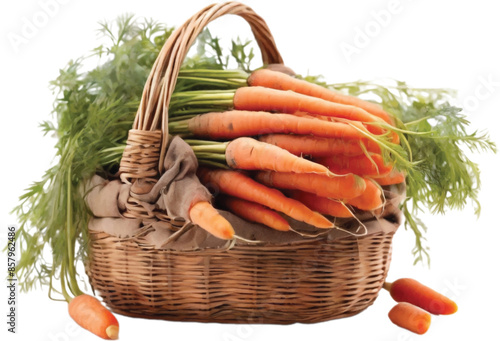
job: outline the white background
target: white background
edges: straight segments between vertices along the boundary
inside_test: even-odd
[[[500,28],[495,2],[483,0],[469,1],[391,0],[363,1],[293,1],[246,0],[247,4],[266,19],[287,65],[300,74],[323,74],[329,82],[389,78],[404,80],[412,86],[453,88],[458,90],[458,104],[465,107],[473,129],[488,129],[493,140],[500,143],[500,130],[497,125],[500,106],[500,49],[498,35]],[[254,325],[248,326],[168,322],[118,317],[121,325],[121,340],[277,340],[398,340],[447,340],[464,339],[499,340],[498,326],[500,299],[498,292],[498,274],[500,223],[496,220],[499,184],[496,175],[500,165],[499,156],[489,153],[472,155],[482,171],[483,187],[480,196],[483,208],[481,217],[477,220],[470,207],[461,212],[449,212],[444,216],[421,215],[429,227],[428,237],[432,258],[431,268],[412,264],[413,234],[402,229],[395,236],[389,281],[401,277],[413,277],[456,300],[460,310],[454,315],[434,318],[429,332],[423,336],[412,334],[390,324],[387,314],[394,303],[386,292],[381,292],[375,304],[359,315],[350,318],[311,325],[271,326]],[[180,24],[211,1],[94,1],[60,0],[48,10],[45,4],[56,0],[25,1],[3,1],[0,6],[0,53],[2,120],[0,134],[2,155],[0,209],[1,242],[5,244],[7,224],[16,224],[16,217],[9,215],[23,189],[39,178],[50,165],[54,141],[42,135],[37,123],[49,117],[53,98],[47,84],[70,59],[81,56],[97,45],[96,36],[97,22],[104,19],[111,20],[126,12],[155,19],[171,26]],[[0,332],[2,340],[98,340],[92,335],[76,327],[68,316],[65,303],[50,301],[44,289],[19,294],[17,335],[6,332],[7,285],[3,280],[0,291]],[[243,21],[222,18],[212,26],[212,34],[251,37]],[[25,22],[35,23],[38,29],[20,45],[12,44],[13,35],[22,36]],[[340,49],[348,44],[359,49],[349,57]],[[0,272],[5,273],[6,255],[2,254]]]

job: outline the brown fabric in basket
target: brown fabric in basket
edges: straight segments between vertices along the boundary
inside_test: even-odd
[[[94,215],[89,224],[89,230],[93,232],[103,232],[121,238],[140,237],[147,243],[159,249],[180,250],[193,250],[203,248],[229,248],[233,243],[216,238],[199,227],[187,223],[182,227],[175,227],[168,221],[148,218],[134,219],[122,216],[129,198],[134,198],[134,204],[143,207],[146,212],[159,212],[166,210],[169,218],[189,221],[188,210],[191,202],[202,200],[211,201],[211,194],[199,181],[196,175],[197,160],[191,148],[181,138],[175,137],[170,143],[164,163],[166,171],[148,193],[138,194],[133,192],[133,185],[125,184],[118,180],[106,180],[96,175],[91,180],[87,203]],[[232,225],[238,238],[235,242],[239,244],[259,243],[280,245],[298,243],[313,239],[333,239],[345,237],[355,234],[359,235],[392,231],[400,222],[400,213],[398,206],[404,194],[404,186],[394,186],[385,191],[386,203],[383,210],[375,213],[364,212],[357,214],[357,219],[340,219],[335,222],[339,229],[322,230],[288,218],[293,231],[287,232],[277,231],[259,224],[250,223],[235,216],[229,212],[220,211]]]
[[[92,178],[89,193],[86,198],[88,206],[96,218],[111,217],[120,218],[130,196],[135,202],[149,212],[158,209],[165,210],[170,217],[189,220],[189,206],[199,201],[211,201],[211,194],[199,181],[196,175],[196,170],[198,166],[197,159],[189,146],[181,138],[175,137],[172,141],[167,153],[164,165],[167,170],[149,192],[144,194],[138,194],[133,191],[133,185],[123,183],[118,180],[108,181],[97,175]]]
[[[165,172],[149,193],[141,195],[130,194],[135,198],[143,202],[156,203],[158,208],[166,211],[169,216],[176,218],[180,217],[187,221],[189,218],[189,208],[196,203],[200,201],[211,201],[211,193],[200,182],[196,174],[198,163],[197,159],[190,146],[177,136],[171,140],[164,162],[164,166]]]
[[[130,184],[123,184],[120,180],[108,181],[96,175],[91,180],[90,186],[91,190],[86,197],[88,206],[95,217],[119,217],[122,215],[119,213],[125,209],[125,204],[128,198],[130,190]]]

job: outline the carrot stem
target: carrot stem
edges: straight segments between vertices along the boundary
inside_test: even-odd
[[[198,163],[201,165],[203,165],[216,168],[225,169],[229,170],[230,168],[224,161],[224,163],[213,161],[214,160],[200,158],[199,160],[198,158]]]
[[[360,133],[369,139],[379,144],[385,152],[389,152],[397,159],[410,169],[412,167],[417,164],[413,162],[410,154],[410,158],[406,158],[401,154],[405,154],[403,150],[398,151],[395,149],[400,149],[399,145],[389,142],[387,142],[381,139],[378,139],[372,135],[361,129],[354,124],[348,123],[348,124]],[[411,153],[411,149],[410,150]]]
[[[216,162],[225,163],[226,161],[226,156],[223,154],[222,154],[215,152],[199,152],[195,151],[195,154],[198,159],[208,159]]]
[[[228,142],[221,142],[223,143],[205,144],[191,145],[191,147],[195,153],[201,153],[199,152],[208,153],[225,153],[227,148]],[[190,143],[186,141],[189,145]]]
[[[192,147],[195,146],[217,146],[222,144],[221,142],[209,140],[191,139],[184,139],[184,141]]]
[[[175,116],[182,115],[182,111],[177,111],[174,109],[183,107],[194,108],[198,108],[203,110],[206,112],[214,111],[213,107],[221,107],[227,109],[233,107],[234,90],[195,90],[193,91],[176,92],[172,96],[171,102],[173,103],[169,108],[169,116]]]
[[[60,279],[61,285],[61,292],[65,299],[68,303],[72,300],[71,296],[68,293],[66,287],[66,281],[65,276],[61,275]],[[63,259],[63,261],[61,264],[61,274],[65,273],[66,265],[66,263]]]
[[[72,183],[71,179],[72,175],[71,168],[67,172],[67,197],[66,208],[67,212],[66,227],[67,251],[68,272],[67,273],[69,277],[68,283],[68,287],[74,295],[79,295],[83,293],[79,288],[78,284],[76,280],[76,270],[74,266],[74,249],[76,241],[75,237],[72,235],[72,231],[74,231],[72,219],[72,213],[73,209],[72,204]],[[61,279],[64,277],[61,275]],[[62,274],[66,272],[61,272]]]
[[[207,108],[196,108],[182,107],[181,109],[177,109],[174,107],[170,108],[169,109],[169,122],[179,121],[184,119],[188,119],[200,114],[206,113],[207,112]],[[223,108],[211,107],[210,112],[223,111],[227,110],[227,108]]]

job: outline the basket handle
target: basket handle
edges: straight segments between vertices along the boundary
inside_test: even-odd
[[[167,40],[153,66],[145,85],[141,100],[127,144],[120,167],[121,178],[126,182],[132,178],[152,178],[157,168],[161,174],[163,170],[163,163],[169,139],[168,124],[168,108],[181,66],[190,48],[195,42],[198,36],[211,21],[227,14],[238,15],[247,21],[260,48],[264,64],[283,64],[283,60],[276,46],[275,42],[265,21],[248,6],[238,2],[231,1],[223,3],[209,5],[194,15],[181,26],[176,29]],[[147,156],[141,154],[145,147],[149,148]],[[151,162],[155,156],[160,156],[156,163]],[[160,134],[160,146],[156,140]],[[144,160],[148,164],[137,165]]]

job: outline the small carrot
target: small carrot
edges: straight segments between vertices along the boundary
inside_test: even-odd
[[[105,308],[99,300],[93,296],[82,294],[75,297],[69,302],[68,307],[69,314],[76,323],[85,329],[104,339],[110,340],[114,340],[118,339],[119,329],[119,324],[116,318],[109,310]]]
[[[446,315],[455,313],[458,309],[456,303],[447,297],[441,294],[413,279],[407,278],[401,278],[392,283],[384,282],[384,288],[388,291],[395,301],[400,302],[407,302],[417,306],[433,314],[437,315],[442,314]]]
[[[298,79],[290,75],[280,72],[267,69],[260,69],[255,71],[248,77],[247,81],[250,86],[259,86],[281,90],[289,90],[306,95],[311,96],[338,103],[356,106],[365,110],[373,115],[378,116],[386,122],[392,124],[393,122],[391,115],[384,111],[380,105],[366,101],[354,96],[345,95],[341,93],[304,80]]]
[[[283,193],[276,189],[270,188],[235,170],[213,169],[199,166],[197,174],[203,184],[208,187],[229,195],[249,201],[254,202],[283,213],[298,221],[302,221],[319,228],[330,228],[334,226],[327,218],[316,212],[312,211],[303,204],[295,200],[286,197]]]
[[[377,153],[381,152],[379,145],[371,140],[363,139],[347,139],[329,138],[307,135],[281,134],[261,135],[258,140],[278,146],[286,150],[295,155],[309,155],[313,157],[323,157],[340,154],[340,155],[353,156],[362,155],[365,147],[368,152]]]
[[[236,139],[228,143],[225,153],[227,163],[230,167],[235,169],[256,170],[262,170],[287,171],[295,173],[305,173],[330,174],[328,168],[315,162],[296,156],[277,146],[249,138],[244,137]]]
[[[254,136],[272,133],[291,133],[305,135],[311,135],[344,139],[366,139],[366,135],[349,124],[336,122],[326,122],[293,116],[286,114],[274,114],[267,112],[237,111],[214,112],[198,115],[190,119],[182,121],[178,121],[169,123],[169,129],[172,134],[193,134],[200,137],[207,137],[211,139],[230,139],[247,136]]]
[[[361,155],[349,157],[342,155],[331,155],[333,156],[314,158],[313,160],[318,163],[327,167],[332,172],[338,174],[344,174],[353,173],[362,176],[381,176],[389,174],[393,168],[391,164],[385,163],[381,155],[372,153],[368,155]]]
[[[261,171],[256,173],[256,180],[268,186],[284,189],[300,190],[313,193],[319,196],[341,200],[355,198],[362,194],[366,187],[365,182],[361,177],[351,174],[340,176],[329,177],[324,175],[314,174],[306,174],[286,173],[267,171]]]
[[[192,206],[189,210],[189,215],[192,222],[218,238],[228,240],[233,238],[235,233],[233,228],[229,222],[212,206],[212,204],[206,201],[199,201]]]
[[[218,200],[223,206],[236,215],[248,221],[260,223],[264,225],[280,231],[290,231],[290,226],[286,219],[285,219],[275,211],[272,210],[262,205],[256,203],[230,196],[221,196]]]
[[[381,176],[372,176],[371,178],[375,181],[381,186],[385,186],[402,183],[405,181],[405,174],[402,172],[395,169],[394,168],[391,172],[385,175]]]
[[[184,139],[189,144],[200,162],[202,162],[206,160],[219,163],[225,168],[229,167],[234,169],[247,170],[264,170],[289,171],[299,173],[316,173],[320,174],[331,175],[331,172],[324,166],[310,160],[294,155],[286,150],[272,144],[265,143],[249,137],[242,137],[226,142],[208,141],[196,139]]]
[[[431,315],[422,309],[409,303],[403,302],[399,303],[391,309],[388,315],[391,321],[398,326],[420,335],[425,334],[429,328],[431,323]]]
[[[369,179],[363,179],[365,183],[365,190],[357,197],[346,200],[346,203],[355,207],[362,210],[369,211],[373,211],[383,206],[383,199],[382,192],[379,186]]]
[[[314,115],[328,116],[367,123],[371,123],[366,128],[374,134],[383,134],[385,129],[375,123],[385,122],[381,119],[356,106],[337,103],[291,91],[285,91],[256,86],[238,88],[235,92],[233,100],[235,110],[264,111],[272,111],[291,114],[298,112],[305,112]]]
[[[319,212],[319,213],[341,218],[348,218],[353,216],[353,213],[340,201],[318,196],[312,193],[296,190],[287,192],[288,196],[296,200],[301,202],[311,209],[311,210]]]

